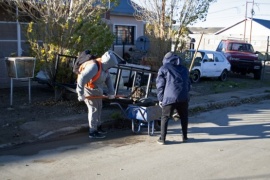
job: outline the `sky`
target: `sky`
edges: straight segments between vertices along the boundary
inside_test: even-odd
[[[247,17],[252,17],[251,13],[252,5],[253,0],[217,0],[217,2],[211,4],[208,13],[206,20],[207,21],[201,22],[196,22],[198,23],[191,25],[194,27],[226,27],[234,24],[240,21],[245,19],[245,15],[247,14]],[[268,20],[270,20],[270,0],[254,0],[254,6],[253,8],[255,13],[253,16],[253,18],[263,19]],[[247,12],[246,10],[247,7]]]

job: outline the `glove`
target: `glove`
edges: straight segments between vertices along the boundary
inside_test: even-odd
[[[159,102],[159,105],[162,109],[162,102]]]
[[[80,102],[85,100],[85,96],[83,95],[79,96],[81,95],[78,96],[78,101],[80,101]]]
[[[115,99],[115,95],[108,95],[108,99]]]

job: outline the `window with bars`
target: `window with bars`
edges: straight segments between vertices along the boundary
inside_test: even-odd
[[[122,44],[129,45],[134,45],[135,30],[135,26],[130,26],[116,25],[115,28],[115,42],[113,42],[117,45],[124,45]]]

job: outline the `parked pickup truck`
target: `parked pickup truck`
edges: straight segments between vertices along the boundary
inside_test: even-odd
[[[235,40],[221,40],[216,50],[216,51],[223,52],[226,57],[227,58],[231,65],[231,71],[235,73],[239,73],[243,75],[250,74],[248,73],[253,73],[254,77],[254,79],[261,79],[262,63],[258,58],[257,52],[258,51],[254,52],[253,46],[249,43],[243,41]]]

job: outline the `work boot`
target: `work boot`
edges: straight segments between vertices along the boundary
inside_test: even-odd
[[[97,131],[93,131],[95,132],[89,133],[89,138],[93,138],[94,140],[94,138],[99,139],[105,138],[106,136],[101,134]]]
[[[182,140],[183,144],[184,143],[188,141],[187,135],[185,138],[183,135]]]
[[[105,135],[103,134],[107,134],[107,130],[106,132],[103,128],[102,130],[102,126],[98,126],[97,130],[98,132],[99,133]]]
[[[157,141],[158,144],[164,145],[165,144],[165,140],[162,140],[160,136],[159,139]]]

